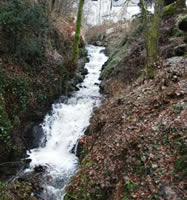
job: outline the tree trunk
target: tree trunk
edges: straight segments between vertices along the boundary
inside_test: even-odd
[[[177,9],[181,9],[186,8],[185,0],[178,0],[176,1],[177,7]]]
[[[144,0],[141,0],[141,5],[144,18],[144,32],[145,42],[147,57],[146,70],[146,74],[148,78],[153,78],[154,76],[154,71],[153,64],[158,61],[160,55],[159,54],[159,40],[160,28],[162,13],[164,4],[164,0],[156,0],[154,9],[155,11],[153,16],[148,16],[148,13]]]
[[[77,15],[76,30],[74,41],[73,48],[73,62],[76,63],[77,63],[77,62],[79,55],[79,50],[80,36],[81,28],[82,20],[82,16],[83,10],[84,0],[80,0],[79,5],[78,13]]]

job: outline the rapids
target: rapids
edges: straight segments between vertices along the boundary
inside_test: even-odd
[[[28,152],[29,159],[31,159],[30,168],[26,170],[28,172],[33,170],[37,166],[42,166],[46,167],[46,176],[50,177],[50,180],[46,183],[44,193],[44,199],[49,200],[53,199],[56,200],[63,200],[65,193],[65,188],[76,171],[78,169],[79,163],[75,153],[72,153],[72,150],[81,136],[83,136],[86,129],[89,125],[89,121],[92,114],[93,108],[99,106],[102,96],[99,91],[99,78],[102,66],[108,60],[107,56],[103,53],[104,47],[98,47],[91,45],[87,46],[89,62],[84,67],[89,71],[83,82],[76,86],[80,89],[73,93],[71,97],[66,101],[62,103],[57,103],[52,105],[52,111],[45,118],[41,125],[43,129],[44,133],[44,137],[42,142],[39,148],[33,149]]]

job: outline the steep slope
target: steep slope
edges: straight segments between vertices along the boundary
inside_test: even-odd
[[[0,2],[0,181],[6,180],[16,173],[17,169],[25,164],[19,160],[25,156],[25,151],[38,145],[42,134],[42,130],[38,125],[50,107],[51,103],[61,95],[75,89],[76,83],[82,80],[83,76],[80,74],[83,70],[80,63],[77,76],[75,66],[71,64],[72,52],[73,34],[75,27],[71,14],[56,13],[53,9],[52,11],[41,1],[22,1],[16,0],[14,1],[4,0]],[[84,48],[81,53],[84,57]],[[72,82],[68,81],[74,77]],[[52,2],[45,1],[45,4]]]
[[[66,200],[80,199],[89,200],[93,199],[98,200],[106,199],[111,200],[120,200],[135,199],[139,200],[152,199],[182,200],[186,198],[186,139],[187,124],[186,120],[187,112],[186,100],[187,94],[187,78],[186,37],[186,33],[181,31],[178,26],[185,17],[185,12],[179,16],[174,16],[164,19],[161,31],[160,44],[162,60],[155,64],[156,75],[153,80],[147,80],[141,75],[143,71],[145,63],[145,51],[143,43],[141,24],[137,26],[123,38],[119,45],[113,50],[109,43],[109,50],[110,58],[106,64],[101,77],[103,80],[102,88],[108,97],[100,108],[96,110],[86,135],[80,141],[80,145],[82,149],[80,157],[81,158],[80,169],[67,188]],[[115,38],[114,34],[105,39]]]

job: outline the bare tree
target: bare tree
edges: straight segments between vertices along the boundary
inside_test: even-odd
[[[55,13],[55,15],[62,15],[64,17],[68,16],[72,11],[75,4],[78,0],[35,0],[43,6],[48,13]]]

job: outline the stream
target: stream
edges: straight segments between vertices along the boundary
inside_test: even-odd
[[[99,91],[99,85],[100,83],[99,78],[102,66],[107,61],[108,57],[103,53],[104,47],[103,47],[90,45],[86,47],[88,54],[89,61],[84,67],[89,71],[83,82],[76,86],[80,89],[73,93],[69,99],[62,103],[57,103],[52,105],[52,110],[50,114],[46,115],[45,119],[41,125],[43,129],[44,135],[43,141],[41,143],[39,148],[33,149],[28,152],[29,159],[31,159],[30,168],[25,171],[33,171],[35,167],[40,166],[44,166],[46,169],[45,176],[50,177],[45,186],[44,187],[44,200],[63,200],[65,195],[65,187],[69,182],[71,178],[76,172],[79,166],[79,161],[77,157],[76,158],[76,153],[72,153],[72,149],[76,146],[78,139],[83,136],[86,129],[89,125],[89,121],[94,107],[98,107],[100,104],[102,96]]]

